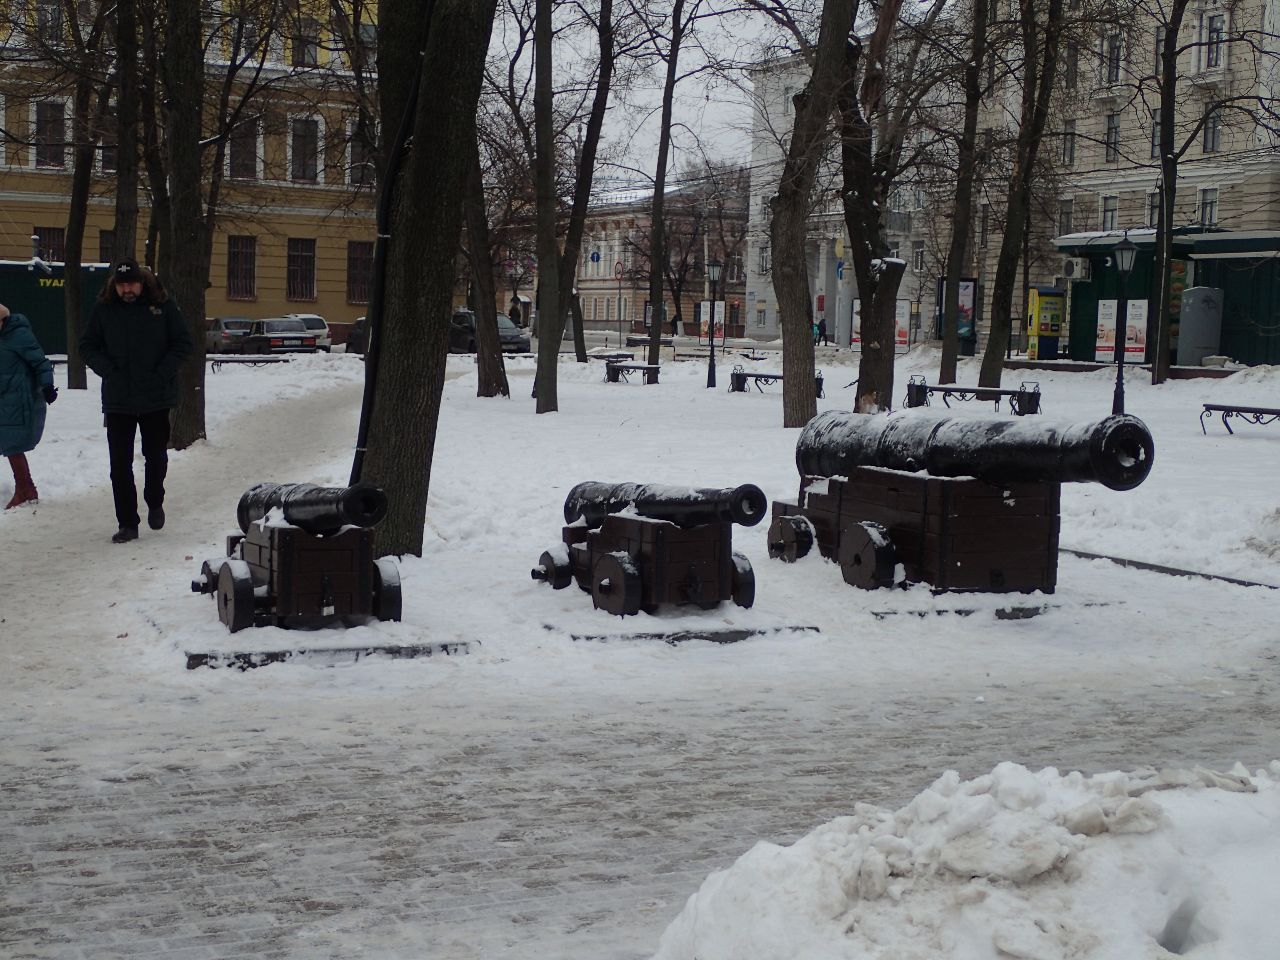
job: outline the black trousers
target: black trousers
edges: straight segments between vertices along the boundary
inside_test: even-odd
[[[167,472],[167,449],[170,436],[170,410],[165,409],[143,414],[106,413],[105,417],[110,461],[110,472],[118,526],[138,527],[140,522],[133,466],[135,433],[140,431],[142,453],[145,460],[143,496],[148,507],[162,507],[165,495],[164,484]]]

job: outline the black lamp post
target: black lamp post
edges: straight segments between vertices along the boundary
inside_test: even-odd
[[[1127,336],[1127,288],[1128,278],[1134,264],[1138,247],[1128,239],[1126,230],[1124,237],[1113,249],[1115,264],[1120,280],[1120,294],[1117,305],[1117,313],[1115,327],[1115,357],[1117,369],[1113,401],[1113,415],[1125,413],[1123,374]]]
[[[711,299],[709,303],[710,315],[708,323],[709,353],[709,362],[706,388],[716,388],[715,351],[715,330],[717,285],[723,263],[716,259],[711,259],[706,262],[707,275],[711,285]]]

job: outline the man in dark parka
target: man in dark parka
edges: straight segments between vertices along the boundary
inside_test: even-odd
[[[164,500],[171,410],[178,401],[177,372],[194,348],[182,316],[153,277],[128,258],[114,265],[79,345],[86,364],[102,378],[102,407],[105,417],[116,518],[119,528],[111,540],[120,544],[137,538],[140,521],[133,471],[134,437],[139,431],[145,464],[143,496],[148,508],[148,527],[159,530],[165,523]]]

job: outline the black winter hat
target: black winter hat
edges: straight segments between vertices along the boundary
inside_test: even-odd
[[[124,258],[114,266],[112,276],[116,283],[144,282],[144,278],[136,261],[130,258]]]

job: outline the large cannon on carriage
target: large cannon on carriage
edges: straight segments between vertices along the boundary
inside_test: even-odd
[[[357,622],[369,618],[399,621],[402,615],[399,570],[391,558],[374,559],[374,526],[385,516],[388,501],[383,490],[365,483],[343,488],[300,484],[261,483],[247,490],[239,500],[236,513],[241,533],[227,538],[227,557],[206,560],[191,585],[193,592],[213,594],[220,619],[232,633],[250,626],[315,627],[337,622]]]
[[[1111,416],[1097,422],[1069,424],[988,418],[959,418],[912,410],[881,416],[829,411],[814,418],[802,430],[795,452],[801,487],[796,501],[775,500],[767,547],[771,557],[793,562],[816,545],[821,555],[839,564],[846,583],[863,588],[885,587],[898,582],[925,582],[940,591],[1053,592],[1056,585],[1061,483],[1096,482],[1116,490],[1129,490],[1143,482],[1153,465],[1154,445],[1148,428],[1134,416]]]
[[[619,616],[655,611],[665,605],[691,604],[708,610],[727,600],[748,608],[754,603],[754,575],[748,558],[732,550],[732,525],[753,526],[765,518],[768,502],[763,492],[754,484],[722,489],[699,489],[639,483],[610,484],[591,481],[574,486],[565,499],[562,543],[542,554],[531,576],[560,590],[573,582],[592,595],[594,606]]]

